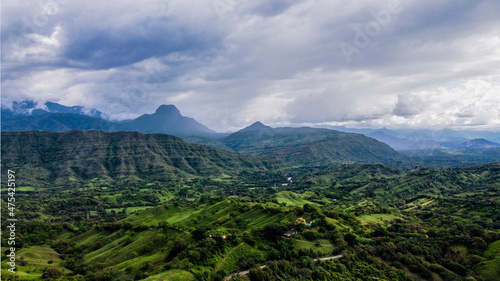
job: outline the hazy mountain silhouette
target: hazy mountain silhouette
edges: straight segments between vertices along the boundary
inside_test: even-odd
[[[2,107],[2,131],[20,131],[39,130],[46,131],[61,132],[78,129],[83,130],[124,131],[136,131],[144,133],[158,133],[169,134],[181,137],[193,136],[208,136],[216,132],[199,123],[195,119],[187,117],[181,115],[180,111],[173,105],[162,105],[152,114],[145,114],[135,119],[121,122],[114,122],[104,119],[105,114],[93,109],[86,109],[80,106],[69,107],[55,103],[47,102],[43,108],[37,108],[37,103],[31,101],[15,102],[11,108]]]

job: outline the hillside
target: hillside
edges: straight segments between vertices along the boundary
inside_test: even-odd
[[[115,124],[106,120],[79,114],[71,113],[43,113],[39,115],[19,116],[9,116],[6,120],[2,120],[2,131],[27,131],[34,130],[58,132],[63,132],[76,129],[81,130],[94,130],[115,131],[117,130]],[[3,119],[6,114],[2,114]]]
[[[311,174],[296,175],[288,185],[271,188],[255,188],[250,179],[242,183],[229,177],[184,181],[181,188],[163,184],[121,189],[95,187],[91,189],[20,187],[16,195],[22,207],[17,212],[17,217],[25,223],[19,230],[19,275],[28,280],[41,280],[43,276],[62,276],[70,280],[230,280],[297,280],[399,280],[498,280],[498,251],[500,167],[498,163],[462,169],[415,169],[402,171],[378,165],[345,165],[324,170]],[[2,274],[8,274],[7,255],[2,254]],[[267,181],[266,187],[287,177],[277,175]],[[7,214],[6,202],[2,202],[3,216]],[[247,273],[240,277],[233,273]]]
[[[360,134],[345,133],[333,130],[304,127],[298,128],[271,128],[259,122],[230,135],[221,140],[224,145],[238,152],[259,156],[275,157],[291,165],[302,166],[327,166],[345,163],[382,163],[387,165],[396,166],[404,164],[406,157],[395,151],[387,145],[378,141]]]
[[[225,173],[234,174],[247,170],[266,170],[265,164],[253,157],[226,151],[219,151],[207,146],[186,143],[181,139],[173,136],[157,134],[153,135],[147,135],[136,132],[120,132],[110,133],[99,131],[72,131],[61,133],[30,131],[28,132],[2,132],[2,165],[32,176],[24,181],[49,181],[59,184],[76,183],[94,180],[98,182],[136,182],[142,180],[158,180],[163,181],[170,178],[217,175]]]
[[[356,164],[339,166],[324,170],[315,174],[306,176],[300,181],[308,183],[300,187],[306,189],[312,186],[328,188],[324,191],[331,191],[346,195],[357,200],[365,200],[369,198],[374,198],[384,200],[405,200],[409,202],[422,198],[435,199],[444,196],[456,196],[461,198],[475,193],[484,198],[487,194],[494,196],[500,187],[500,162],[465,168],[455,169],[429,168],[419,167],[414,169],[402,171],[385,167],[381,165],[362,165]]]
[[[415,166],[438,167],[463,167],[472,166],[489,163],[500,162],[500,148],[496,147],[490,148],[466,148],[439,150],[434,149],[428,150],[406,150],[399,152],[410,157],[412,162]]]

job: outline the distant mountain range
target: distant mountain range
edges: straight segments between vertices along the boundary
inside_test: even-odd
[[[179,110],[173,105],[162,105],[152,114],[145,114],[133,120],[118,122],[113,122],[103,119],[106,115],[94,109],[88,110],[79,106],[67,107],[56,103],[46,102],[43,109],[37,108],[37,104],[31,101],[26,101],[18,103],[14,103],[12,108],[2,107],[1,113],[2,117],[2,131],[22,131],[37,130],[58,132],[62,132],[76,129],[81,130],[126,131],[136,131],[144,133],[158,133],[169,134],[181,137],[196,135],[197,136],[208,136],[216,132],[197,122],[195,119],[182,116]]]
[[[2,107],[2,131],[27,131],[36,130],[41,131],[64,132],[74,130],[96,130],[112,132],[125,131],[135,131],[148,134],[160,133],[184,138],[187,142],[205,145],[218,149],[242,153],[284,162],[290,165],[301,166],[326,166],[347,163],[378,163],[391,166],[408,167],[409,158],[419,157],[417,163],[435,163],[437,156],[446,158],[446,163],[452,163],[455,155],[460,155],[470,163],[475,154],[481,156],[481,163],[492,160],[497,161],[497,156],[484,158],[481,149],[500,149],[500,144],[493,140],[500,139],[497,132],[461,132],[450,130],[433,131],[429,130],[404,130],[396,131],[383,128],[378,130],[366,129],[352,129],[341,127],[336,130],[331,129],[303,127],[297,128],[292,127],[274,128],[257,122],[237,132],[223,134],[217,133],[191,118],[183,116],[174,105],[162,105],[153,114],[145,114],[133,120],[114,122],[107,120],[105,114],[94,109],[89,109],[79,106],[68,107],[55,103],[48,102],[41,106],[32,101],[25,101],[13,104],[10,108]],[[422,150],[425,154],[405,153],[397,153],[394,149],[402,151]],[[450,153],[440,154],[424,152],[431,150],[451,151]],[[468,139],[468,136],[489,136],[490,140],[480,137]]]
[[[419,149],[450,149],[473,148],[493,148],[500,147],[499,143],[489,141],[483,138],[479,138],[467,140],[460,138],[449,139],[442,141],[437,141],[428,136],[424,136],[417,134],[418,137],[411,138],[403,137],[396,137],[388,134],[382,131],[375,131],[366,135],[385,143],[398,150]]]
[[[469,140],[482,138],[493,142],[500,143],[500,132],[490,131],[475,131],[444,129],[440,130],[418,129],[389,129],[385,128],[367,129],[361,129],[349,128],[341,126],[332,126],[328,128],[345,132],[358,133],[366,135],[370,135],[374,133],[384,133],[384,135],[388,135],[394,137],[415,142],[433,140],[440,143],[452,143],[459,144]]]
[[[19,118],[23,116],[38,116],[43,115],[49,113],[57,113],[70,114],[85,115],[90,117],[106,119],[107,115],[95,109],[87,109],[81,106],[74,106],[70,107],[62,105],[52,102],[46,102],[43,106],[39,107],[37,102],[26,100],[21,102],[13,102],[12,106],[13,107],[9,108],[2,106],[2,119],[6,119]]]
[[[259,121],[241,130],[218,140],[209,140],[202,138],[188,138],[187,141],[208,145],[219,148],[226,148],[238,152],[266,158],[278,159],[290,165],[299,166],[327,166],[346,163],[379,163],[391,166],[400,166],[407,161],[407,157],[397,152],[387,145],[369,137],[359,134],[348,133],[332,130],[306,127],[294,128],[290,127],[274,128],[264,125]]]
[[[109,121],[106,114],[94,109],[88,109],[81,106],[74,106],[70,107],[51,102],[40,105],[33,101],[16,102],[9,108],[2,106],[1,114],[2,120],[2,131],[16,131],[39,130],[60,132],[78,129],[82,130],[127,131],[138,131],[144,133],[163,133],[183,137],[197,136],[219,139],[230,134],[219,134],[203,125],[192,118],[182,116],[179,110],[173,105],[162,105],[152,114],[145,114],[135,119],[118,122]],[[500,145],[500,133],[488,131],[457,131],[448,129],[440,130],[415,130],[411,129],[399,130],[392,130],[384,128],[378,129],[357,129],[342,127],[331,127],[327,129],[343,132],[363,134],[385,143],[398,150],[417,149],[453,149],[466,147],[483,148],[496,147]],[[261,134],[266,134],[265,130],[269,131],[273,129],[258,122],[238,132],[259,130]]]
[[[17,103],[10,109],[2,108],[2,131],[32,131],[32,130],[62,132],[74,130],[97,130],[114,132],[119,131],[135,131],[148,134],[155,133],[167,134],[185,138],[189,142],[211,146],[217,149],[227,150],[264,158],[270,161],[281,161],[290,165],[299,166],[326,166],[345,163],[378,163],[395,166],[405,162],[406,157],[398,153],[388,146],[364,135],[348,133],[327,129],[321,129],[305,127],[299,128],[272,128],[261,123],[257,122],[233,134],[218,134],[191,118],[182,116],[179,110],[173,105],[162,105],[152,114],[145,114],[133,120],[122,122],[113,122],[100,118],[105,115],[95,110],[87,110],[81,107],[67,107],[53,103],[46,103],[44,109],[36,108],[37,104],[30,102]],[[74,133],[67,136],[75,136]],[[86,136],[80,133],[76,135]]]

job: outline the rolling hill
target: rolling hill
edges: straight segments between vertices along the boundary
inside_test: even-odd
[[[274,157],[292,165],[309,166],[327,166],[345,163],[380,163],[393,166],[401,165],[406,161],[406,157],[400,154],[385,144],[376,140],[360,134],[345,133],[333,130],[304,127],[296,128],[287,127],[279,128],[271,128],[259,122],[221,139],[222,143],[235,151],[256,156]]]

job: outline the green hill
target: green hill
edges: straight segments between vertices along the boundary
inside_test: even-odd
[[[173,187],[168,184],[146,185],[141,188],[69,188],[65,186],[57,189],[24,187],[16,191],[16,217],[24,223],[18,230],[19,277],[40,281],[42,274],[62,275],[65,280],[223,280],[230,275],[235,280],[479,280],[495,280],[497,274],[500,204],[498,196],[500,185],[500,163],[457,169],[434,169],[418,168],[402,171],[378,165],[350,164],[295,176],[288,186],[256,186],[237,177],[199,178],[183,182],[181,187]],[[168,201],[149,200],[150,205],[144,206],[143,196],[169,197]],[[2,268],[8,268],[8,248],[2,249]],[[2,216],[8,216],[7,202],[2,201]],[[314,259],[342,256],[336,260],[318,261]],[[1,241],[6,245],[9,233],[4,232]],[[232,274],[238,272],[248,272],[244,278]],[[95,214],[84,215],[89,210]]]
[[[414,169],[402,171],[379,165],[362,165],[358,164],[344,165],[324,170],[312,175],[308,175],[301,181],[309,183],[303,187],[308,188],[314,186],[326,190],[333,189],[361,200],[365,198],[392,199],[403,199],[410,200],[416,198],[436,198],[442,196],[466,196],[473,193],[494,192],[500,188],[500,162],[478,166],[452,169],[446,168],[429,168],[419,167]]]
[[[235,151],[256,156],[263,156],[275,158],[294,166],[328,166],[349,163],[380,163],[392,166],[400,166],[405,164],[407,157],[400,154],[385,144],[360,134],[345,133],[338,131],[305,127],[297,128],[271,128],[260,123],[256,123],[240,131],[230,135],[220,141],[225,145]]]
[[[2,132],[2,165],[11,169],[16,169],[23,174],[30,175],[29,179],[25,177],[19,180],[25,180],[24,184],[29,185],[41,181],[50,182],[58,184],[76,183],[94,180],[112,182],[135,182],[143,180],[153,181],[158,180],[163,181],[170,178],[219,175],[224,174],[236,174],[242,171],[253,171],[266,170],[266,165],[261,161],[253,157],[232,152],[216,150],[207,146],[186,143],[181,139],[173,136],[160,134],[148,135],[135,132],[121,132],[111,133],[99,131],[71,131],[62,133],[31,131],[26,132]]]

